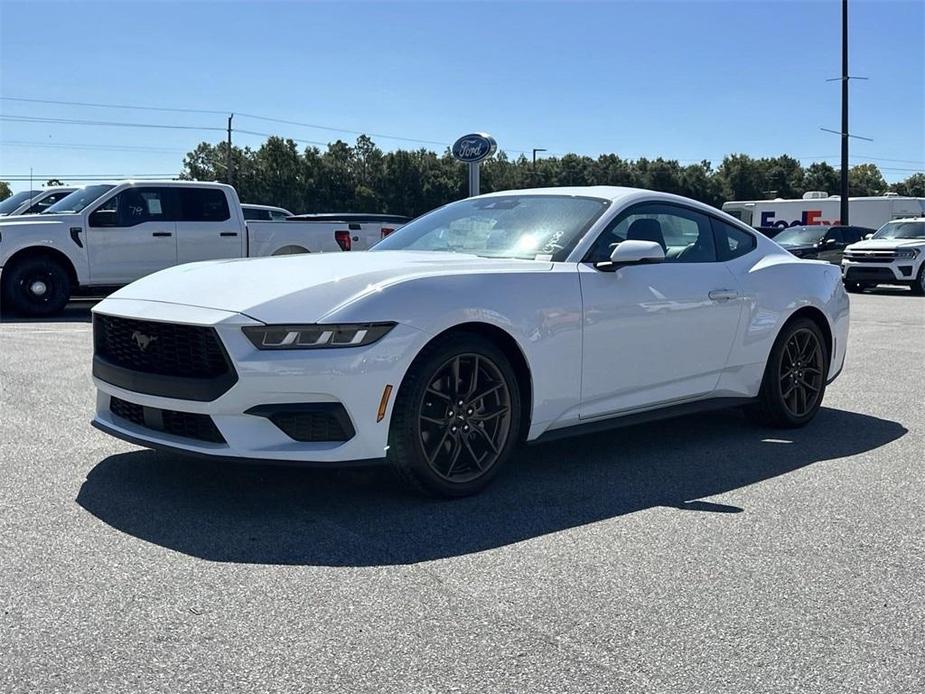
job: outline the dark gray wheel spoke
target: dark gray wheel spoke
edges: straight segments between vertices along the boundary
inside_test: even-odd
[[[470,419],[480,422],[487,422],[497,418],[508,413],[509,409],[510,408],[504,407],[494,411],[486,413],[477,413]]]
[[[497,454],[499,450],[497,446],[491,437],[480,427],[473,428],[473,430],[484,439],[487,444],[489,445],[493,452]]]

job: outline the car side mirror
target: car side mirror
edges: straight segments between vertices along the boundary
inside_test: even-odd
[[[869,233],[864,236],[864,240],[868,240],[872,238],[874,234],[873,233]]]
[[[828,246],[836,245],[838,243],[837,239],[831,238],[825,240],[825,245]]]
[[[96,210],[89,216],[89,225],[92,227],[115,227],[119,225],[118,220],[118,214],[117,210]]]
[[[617,244],[613,250],[609,261],[597,263],[596,268],[605,271],[614,271],[622,266],[659,263],[665,260],[665,254],[661,245],[655,242],[639,240],[626,240]]]

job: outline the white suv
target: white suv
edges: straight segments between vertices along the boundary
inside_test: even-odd
[[[880,228],[871,238],[848,246],[845,250],[842,262],[843,281],[848,291],[859,291],[880,284],[904,284],[910,286],[913,292],[920,295],[925,294],[925,216],[892,220]]]

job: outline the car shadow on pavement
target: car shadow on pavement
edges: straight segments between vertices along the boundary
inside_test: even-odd
[[[0,323],[12,324],[17,323],[91,323],[91,309],[99,299],[75,300],[67,304],[61,312],[53,316],[37,317],[25,317],[13,314],[0,308]]]
[[[364,566],[411,563],[473,553],[657,506],[704,512],[738,513],[744,509],[702,499],[794,471],[812,464],[862,454],[902,437],[907,431],[899,422],[824,407],[812,424],[802,429],[781,431],[753,427],[737,410],[722,411],[523,448],[506,471],[482,495],[454,501],[425,500],[404,491],[384,468],[332,471],[228,464],[142,450],[110,456],[91,469],[76,498],[78,504],[111,527],[149,542],[210,561],[301,565]],[[842,461],[847,469],[864,461]]]

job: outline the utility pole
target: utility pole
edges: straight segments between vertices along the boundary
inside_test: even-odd
[[[866,77],[850,77],[848,71],[848,0],[842,0],[842,74],[840,78],[833,78],[826,81],[841,81],[842,97],[841,127],[839,131],[832,130],[828,128],[820,128],[821,130],[835,134],[839,134],[841,138],[840,205],[840,224],[849,225],[849,186],[848,182],[849,162],[849,138],[854,138],[872,142],[871,138],[850,134],[848,128],[848,92],[850,79],[857,79],[866,80]]]
[[[849,190],[848,181],[849,157],[848,93],[849,85],[848,58],[848,0],[842,0],[842,82],[841,87],[842,91],[841,116],[841,181],[840,204],[840,224],[849,225]]]
[[[233,174],[232,141],[232,121],[235,114],[231,113],[228,118],[227,125],[227,141],[226,164],[226,181],[229,185],[233,185]]]
[[[547,150],[543,148],[532,148],[532,168],[535,173],[536,167],[536,158],[537,152],[546,152]]]

